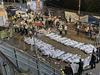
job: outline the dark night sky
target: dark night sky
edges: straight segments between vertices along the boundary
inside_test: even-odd
[[[62,7],[67,9],[78,10],[78,1],[80,0],[58,0],[60,1],[54,0],[46,0],[46,5],[48,5],[52,6],[57,7],[57,6]],[[82,6],[81,4],[81,10],[84,10],[82,4],[83,6],[84,5],[84,1],[86,0],[81,0]],[[13,0],[2,0],[5,1],[15,1]],[[16,0],[15,0],[17,2],[21,0]],[[25,0],[22,0],[23,1]]]

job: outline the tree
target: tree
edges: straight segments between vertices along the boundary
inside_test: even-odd
[[[100,7],[100,0],[86,0],[85,3],[84,9],[85,7],[87,12],[100,13],[100,9],[99,11]]]

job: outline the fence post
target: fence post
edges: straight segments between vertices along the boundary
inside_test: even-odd
[[[35,44],[35,38],[33,34],[33,36],[34,44],[36,56],[37,59],[36,60],[38,72],[38,75],[41,75],[40,64],[37,52],[37,46]]]
[[[14,47],[14,51],[16,62],[17,68],[18,66],[19,68],[18,63],[16,52],[16,49]]]

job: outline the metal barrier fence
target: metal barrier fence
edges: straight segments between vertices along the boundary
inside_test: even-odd
[[[29,70],[32,74],[31,75],[61,75],[59,70],[58,70],[44,62],[39,59],[39,64],[37,63],[37,59],[34,57],[26,53],[21,50],[14,47],[4,42],[1,42],[0,45],[0,51],[6,55],[17,67],[23,69],[21,70],[28,71]],[[39,69],[38,67],[39,65]],[[40,74],[39,73],[40,71]]]

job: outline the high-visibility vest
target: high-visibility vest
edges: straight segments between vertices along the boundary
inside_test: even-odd
[[[30,29],[32,29],[32,26],[30,26]]]
[[[61,24],[60,25],[61,27]]]
[[[12,15],[12,20],[14,20],[14,17]]]
[[[15,21],[13,21],[13,24],[15,24]]]
[[[79,25],[77,27],[79,30]]]
[[[17,25],[14,25],[15,28],[17,28]]]
[[[59,27],[59,30],[62,31],[62,27]]]
[[[1,39],[5,38],[4,37],[4,34],[2,30],[1,32]]]
[[[12,36],[12,29],[10,29],[10,36]]]
[[[34,15],[34,20],[36,18]]]
[[[37,26],[35,26],[35,28],[36,30]]]
[[[14,16],[14,19],[16,19],[16,16]]]
[[[62,70],[61,75],[65,75],[64,70],[63,72]]]
[[[29,31],[29,34],[32,34],[32,31]]]
[[[40,18],[39,20],[41,21],[43,19]]]
[[[50,20],[50,18],[47,19]]]

